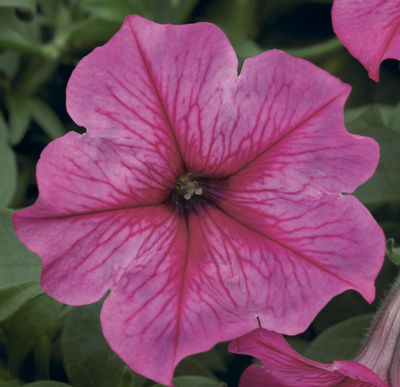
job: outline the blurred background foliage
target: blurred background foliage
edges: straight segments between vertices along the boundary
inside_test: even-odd
[[[357,351],[376,307],[397,271],[400,255],[397,243],[400,239],[400,80],[399,62],[387,59],[382,65],[380,84],[370,80],[365,69],[346,50],[334,35],[330,21],[331,0],[0,0],[0,208],[0,310],[0,385],[6,387],[25,385],[36,387],[53,387],[71,385],[76,387],[153,386],[152,382],[130,371],[110,349],[102,336],[98,318],[99,304],[74,308],[63,306],[42,293],[39,283],[40,259],[21,246],[14,233],[10,220],[11,210],[31,205],[37,197],[35,165],[43,148],[53,139],[71,130],[82,132],[70,119],[65,108],[65,90],[68,79],[78,61],[97,46],[105,43],[119,28],[126,14],[138,14],[157,22],[177,24],[203,21],[214,22],[223,29],[234,46],[240,61],[268,49],[279,48],[295,56],[307,59],[353,86],[345,111],[346,126],[351,132],[375,138],[381,146],[381,159],[376,175],[355,193],[371,211],[383,228],[388,239],[387,258],[377,282],[377,301],[370,306],[357,293],[349,291],[333,299],[304,334],[288,339],[298,351],[316,360],[350,359]],[[229,354],[224,343],[210,351],[184,359],[176,371],[176,387],[236,385],[240,374],[252,360],[248,357]]]

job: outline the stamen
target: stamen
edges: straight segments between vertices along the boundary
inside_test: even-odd
[[[203,188],[199,186],[199,182],[195,180],[189,180],[195,176],[192,174],[187,174],[185,175],[180,177],[177,182],[175,186],[176,192],[187,201],[191,199],[194,195],[199,196],[203,195]]]
[[[198,184],[197,182],[188,182],[187,184],[186,182],[185,188],[187,193],[193,194],[195,191]]]

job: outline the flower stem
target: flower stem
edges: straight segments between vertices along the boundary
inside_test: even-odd
[[[340,41],[335,37],[321,43],[304,47],[302,48],[289,49],[283,50],[291,55],[302,58],[312,58],[325,55],[329,53],[333,52],[343,47]]]

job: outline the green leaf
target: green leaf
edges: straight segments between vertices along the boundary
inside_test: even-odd
[[[304,353],[304,356],[320,362],[329,363],[333,362],[335,360],[351,360],[356,355],[360,348],[363,340],[374,316],[370,314],[366,314],[346,320],[331,327],[322,333],[309,345]]]
[[[120,22],[109,21],[96,18],[90,18],[69,25],[62,30],[61,38],[68,42],[71,47],[76,50],[82,50],[91,49],[95,46],[108,40],[111,36],[117,32],[120,27]]]
[[[9,132],[7,123],[4,118],[3,114],[0,110],[0,143],[6,143],[8,142]]]
[[[16,188],[17,178],[17,168],[15,155],[13,150],[8,144],[0,142],[0,203],[0,207],[5,207],[9,205],[13,197]]]
[[[175,373],[176,376],[196,375],[206,377],[213,379],[215,376],[211,370],[202,362],[195,357],[196,356],[192,356],[184,359],[180,362],[176,368]]]
[[[72,387],[71,385],[59,382],[53,381],[40,381],[36,382],[23,385],[25,387]]]
[[[118,386],[121,380],[125,365],[110,348],[103,336],[99,319],[100,309],[101,305],[98,303],[87,306],[77,307],[72,310],[66,320],[63,331],[62,338],[62,345],[65,367],[69,380],[74,387],[101,387]]]
[[[3,379],[0,376],[0,383],[1,387],[19,387],[21,386],[20,383],[15,380]]]
[[[174,378],[174,387],[223,387],[227,385],[223,382],[219,382],[209,378],[201,376],[195,376],[189,375],[191,376],[182,376]],[[151,387],[163,387],[163,385],[161,384],[155,384]]]
[[[120,383],[118,387],[143,387],[147,384],[147,379],[143,376],[135,373],[127,366],[125,366],[124,369],[122,377]]]
[[[0,289],[5,288],[12,285],[16,285],[24,283],[28,281],[38,281],[40,276],[41,265],[39,257],[35,254],[27,250],[19,240],[16,235],[12,224],[11,217],[12,211],[10,210],[0,209],[0,244],[1,248],[0,253]]]
[[[146,2],[142,2],[145,8],[143,15],[159,23],[164,23],[181,24],[186,22],[198,0],[147,0]]]
[[[246,59],[246,58],[255,56],[259,54],[263,51],[255,42],[249,39],[245,40],[243,40],[235,44],[234,45],[235,50],[239,59],[242,60]]]
[[[0,386],[3,387],[19,387],[20,383],[11,375],[9,371],[5,366],[1,360],[0,363]]]
[[[9,50],[4,50],[0,55],[0,71],[1,71],[10,79],[14,78],[15,75],[18,70],[18,67],[20,58],[20,54],[11,49]]]
[[[51,107],[42,100],[38,98],[31,98],[29,104],[32,117],[45,132],[52,140],[65,134],[65,131],[58,117]]]
[[[287,341],[292,348],[297,352],[303,355],[310,343],[310,341],[305,339],[305,338],[297,336],[285,336],[286,341]]]
[[[399,266],[400,264],[400,248],[398,247],[394,247],[394,240],[393,238],[389,238],[387,241],[386,248],[386,253],[387,255],[394,264]]]
[[[97,18],[108,21],[116,22],[121,23],[127,15],[136,14],[143,14],[143,7],[139,1],[125,0],[114,0],[111,2],[108,0],[81,0],[81,8]]]
[[[0,321],[7,319],[29,300],[43,293],[39,283],[36,281],[31,281],[20,284],[12,286],[5,288],[0,288]]]
[[[36,20],[26,21],[20,20],[16,15],[15,10],[11,9],[3,9],[0,13],[0,47],[15,49],[28,54],[44,55],[44,50],[40,43],[40,36],[39,25]]]
[[[16,236],[11,220],[12,210],[1,209],[0,212],[0,246],[2,246],[0,253],[0,321],[9,317],[29,300],[41,294],[42,291],[38,281],[40,274],[40,260],[37,255],[28,251],[21,243]]]
[[[33,12],[35,9],[36,1],[34,0],[0,0],[0,7],[6,7],[21,8],[26,9]]]
[[[24,96],[10,96],[8,99],[9,119],[10,137],[10,141],[12,145],[18,144],[23,138],[28,130],[31,119],[30,106],[29,107],[30,99]]]
[[[8,349],[8,364],[9,368],[12,372],[16,373],[22,362],[26,356],[40,340],[42,335],[51,330],[58,321],[59,316],[63,309],[63,305],[46,295],[41,295],[26,303],[24,307],[19,310],[10,318],[3,323],[4,328],[6,335],[9,339]]]
[[[400,128],[393,127],[388,123],[399,119],[393,115],[397,112],[393,107],[390,111],[390,117],[383,118],[382,113],[383,111],[386,117],[389,113],[378,106],[372,106],[360,116],[347,124],[349,131],[353,133],[374,138],[379,144],[381,148],[379,165],[373,177],[367,182],[356,190],[355,194],[364,204],[377,204],[390,201],[400,201],[400,196],[400,159]]]

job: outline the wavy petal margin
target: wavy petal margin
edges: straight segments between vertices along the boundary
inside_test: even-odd
[[[252,365],[245,370],[240,380],[239,387],[285,387],[289,386],[304,387],[334,387],[338,386],[349,387],[388,387],[375,373],[368,368],[358,363],[346,361],[336,361],[331,364],[323,364],[303,357],[290,347],[282,335],[261,328],[231,342],[228,348],[230,352],[250,355],[259,358],[263,365]]]
[[[355,58],[359,60],[367,70],[371,78],[377,82],[379,81],[379,70],[381,62],[388,58],[400,60],[400,0],[335,0],[332,9],[332,20],[334,31],[343,44]]]

